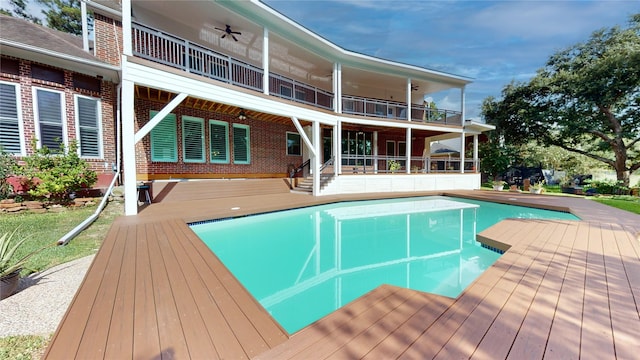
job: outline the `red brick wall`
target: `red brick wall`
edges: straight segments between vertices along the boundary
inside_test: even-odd
[[[64,84],[35,79],[31,78],[31,61],[19,58],[19,75],[0,73],[0,80],[18,84],[21,98],[21,111],[25,141],[25,150],[27,154],[33,153],[31,142],[36,136],[35,121],[33,103],[33,87],[55,90],[64,93],[66,130],[68,140],[77,139],[77,133],[75,117],[75,107],[74,94],[83,95],[101,99],[102,129],[103,157],[99,159],[86,159],[92,169],[100,174],[111,175],[112,171],[111,164],[116,162],[116,151],[114,109],[116,98],[115,84],[102,80],[100,93],[73,87],[73,71],[58,69],[64,72]],[[45,66],[47,64],[39,64]]]
[[[260,177],[273,175],[286,176],[288,163],[297,166],[302,162],[302,156],[286,156],[286,132],[297,132],[293,124],[280,124],[255,119],[239,120],[234,116],[186,107],[178,107],[171,112],[177,116],[178,163],[158,162],[151,162],[150,147],[150,135],[145,136],[136,146],[136,158],[138,179],[154,179],[194,175],[213,178],[228,177]],[[205,119],[205,163],[183,163],[181,121],[182,115],[197,117]],[[208,123],[210,119],[229,122],[230,164],[209,164],[209,132]],[[250,164],[233,164],[233,123],[249,125],[250,129]],[[136,113],[136,131],[149,121],[150,110],[160,111],[166,103],[137,99],[135,103]]]
[[[122,23],[119,21],[99,14],[95,14],[94,19],[94,39],[95,56],[102,60],[111,64],[119,66],[121,58],[123,41],[122,38]]]

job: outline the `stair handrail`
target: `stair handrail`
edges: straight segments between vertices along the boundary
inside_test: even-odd
[[[324,169],[328,166],[333,164],[334,160],[334,157],[330,157],[320,168],[320,173],[322,173]]]
[[[291,169],[289,175],[290,179],[294,179],[293,178],[297,173],[301,171],[306,167],[310,165],[310,159],[307,160],[297,167],[293,169]]]

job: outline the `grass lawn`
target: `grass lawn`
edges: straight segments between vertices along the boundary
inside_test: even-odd
[[[96,206],[77,208],[68,208],[58,213],[51,212],[42,214],[37,214],[25,212],[18,214],[0,214],[0,228],[2,233],[17,231],[12,239],[28,239],[17,252],[19,256],[48,245],[53,245],[63,236],[95,212]],[[115,218],[123,213],[123,203],[111,202],[105,208],[96,221],[65,246],[52,246],[31,257],[22,273],[23,276],[32,272],[41,271],[57,265],[71,261],[97,252],[108,229]]]
[[[613,196],[611,197],[597,197],[593,198],[593,200],[609,206],[610,206],[624,210],[637,214],[640,214],[640,198],[628,196]]]
[[[32,213],[10,214],[0,214],[0,228],[2,233],[11,232],[17,228],[15,238],[27,237],[27,241],[19,253],[23,254],[47,245],[56,243],[60,238],[94,213],[97,207],[70,208],[58,213],[36,214]],[[124,213],[123,203],[117,202],[110,202],[105,208],[96,221],[65,246],[54,246],[46,249],[31,258],[28,263],[23,275],[36,271],[41,271],[66,262],[96,253],[114,219]],[[0,360],[29,359],[40,358],[43,354],[51,336],[24,335],[0,338]]]

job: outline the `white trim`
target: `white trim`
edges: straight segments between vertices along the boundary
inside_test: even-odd
[[[299,121],[296,117],[291,117],[293,123],[305,144],[309,149],[311,154],[311,156],[316,156],[315,148],[314,148],[313,144],[303,129]]]
[[[65,92],[46,88],[38,87],[33,86],[32,89],[32,98],[34,124],[35,130],[34,132],[37,138],[37,147],[40,148],[42,147],[42,140],[40,124],[38,102],[37,92],[40,90],[53,93],[56,93],[60,95],[61,107],[61,113],[60,115],[62,127],[62,138],[65,149],[68,149],[68,139],[66,111],[66,105]],[[56,149],[50,149],[55,151]]]
[[[76,139],[78,143],[78,155],[83,158],[88,159],[102,159],[104,156],[103,147],[102,106],[102,102],[100,98],[92,97],[78,94],[74,94],[75,119]],[[97,157],[82,156],[81,153],[82,144],[81,142],[79,116],[79,110],[78,99],[83,98],[92,100],[96,101],[97,112],[96,115],[97,119],[96,119],[98,130],[98,153],[99,153]]]
[[[21,86],[19,83],[15,83],[3,81],[0,81],[1,84],[12,85],[15,89],[15,95],[17,116],[18,124],[20,151],[14,155],[22,156],[26,155],[26,136],[24,128],[23,118],[22,113],[23,112],[21,96]]]
[[[185,93],[180,93],[175,97],[166,105],[146,124],[134,135],[134,142],[138,142],[146,135],[156,126],[189,95]]]

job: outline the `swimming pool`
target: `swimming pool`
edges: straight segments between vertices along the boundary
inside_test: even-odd
[[[456,296],[499,258],[500,254],[481,247],[475,240],[476,234],[505,218],[531,218],[578,219],[570,214],[523,207],[447,197],[423,197],[419,198],[348,202],[284,211],[190,226],[238,279],[289,333],[293,333],[384,283],[452,297]]]

